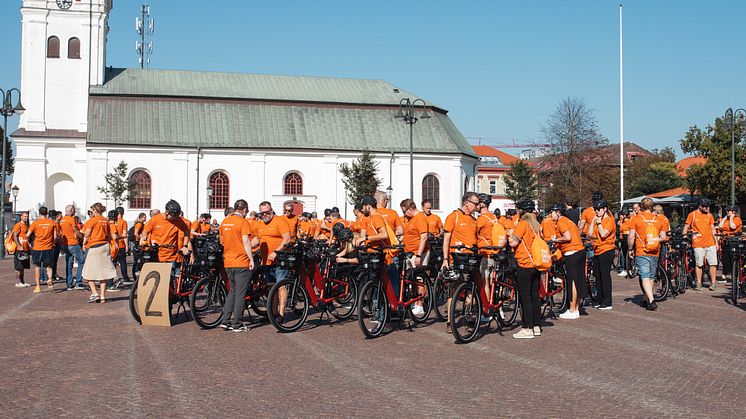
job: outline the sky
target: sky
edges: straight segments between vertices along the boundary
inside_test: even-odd
[[[449,110],[449,115],[465,137],[482,137],[484,144],[543,142],[541,127],[561,100],[571,96],[583,98],[596,115],[601,133],[612,142],[619,142],[619,4],[617,0],[493,1],[379,0],[371,1],[293,0],[150,0],[151,12],[156,22],[151,68],[380,79],[425,98],[428,102]],[[729,107],[746,107],[746,88],[743,22],[746,17],[746,1],[737,0],[625,0],[624,5],[624,61],[625,139],[649,149],[671,146],[683,158],[678,142],[690,126],[710,124]],[[108,41],[107,64],[117,67],[137,67],[135,21],[141,0],[114,0]],[[0,49],[0,89],[20,86],[20,57],[21,43],[20,0],[0,0],[0,26],[4,35]],[[11,133],[17,124],[17,116],[10,121]]]

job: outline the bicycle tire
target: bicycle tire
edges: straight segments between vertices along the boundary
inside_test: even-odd
[[[586,282],[587,284],[589,298],[593,304],[599,302],[598,287],[598,283],[592,264],[590,264],[586,276]]]
[[[512,327],[515,324],[520,307],[517,290],[515,288],[513,280],[504,273],[501,273],[502,276],[501,283],[510,285],[499,285],[499,286],[496,292],[498,293],[497,297],[502,301],[501,308],[502,315],[497,314],[497,319],[503,327],[508,328]]]
[[[389,305],[384,291],[381,285],[380,281],[368,281],[361,289],[357,305],[358,321],[359,327],[366,338],[375,338],[381,335],[389,318]]]
[[[422,285],[425,289],[425,294],[422,300],[423,314],[419,316],[413,314],[412,309],[413,305],[407,306],[408,313],[411,319],[416,323],[421,323],[425,321],[429,317],[431,310],[432,312],[433,301],[431,297],[431,288],[429,282],[425,277],[421,275],[417,275],[416,280],[423,283]],[[414,289],[416,285],[412,284]],[[419,291],[413,291],[416,293]]]
[[[556,312],[561,312],[565,311],[567,304],[567,296],[566,279],[560,275],[550,275],[547,281],[547,293],[553,293],[548,299],[552,309]],[[561,283],[560,284],[556,283],[558,278]]]
[[[449,294],[452,284],[443,280],[442,278],[438,277],[435,281],[433,288],[433,293],[434,297],[433,302],[433,309],[436,318],[440,321],[446,321],[448,318],[448,300]]]
[[[358,296],[358,286],[354,278],[348,275],[346,278],[347,286],[346,284],[347,289],[346,293],[335,299],[332,303],[331,313],[337,320],[344,320],[349,318],[355,312]]]
[[[617,247],[614,252],[615,252],[613,257],[612,260],[611,266],[612,270],[617,270],[617,269],[620,265],[620,256],[621,252],[619,248]]]
[[[217,327],[223,320],[223,311],[227,296],[225,286],[219,278],[211,277],[200,279],[194,287],[189,297],[190,311],[195,322],[203,329],[211,329]]]
[[[737,260],[732,262],[731,277],[731,288],[732,286],[731,292],[732,304],[737,305],[739,300],[740,294],[740,285],[739,281],[741,274],[740,265]]]
[[[669,291],[670,283],[667,274],[663,268],[659,265],[656,272],[656,277],[654,281],[653,292],[654,301],[658,302],[662,301],[666,299]]]
[[[129,309],[131,314],[133,318],[138,324],[142,324],[141,318],[137,310],[137,292],[138,280],[134,281],[134,282],[130,291],[129,300]]]
[[[267,304],[268,317],[272,325],[281,333],[287,333],[297,331],[305,322],[307,318],[309,309],[309,296],[305,288],[300,281],[293,278],[286,278],[274,284],[268,293]],[[286,289],[286,297],[284,315],[281,317],[279,313],[279,306],[280,290]]]
[[[634,258],[628,256],[626,264],[627,264],[627,273],[626,278],[631,279],[637,277],[639,274]]]
[[[470,282],[463,282],[455,289],[449,311],[449,316],[452,334],[458,343],[467,343],[472,341],[478,333],[482,314],[481,302],[474,283]]]
[[[677,294],[683,294],[686,292],[687,284],[687,278],[686,267],[684,263],[683,259],[678,262],[677,266],[676,275],[676,290]]]

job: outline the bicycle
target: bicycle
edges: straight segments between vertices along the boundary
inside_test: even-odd
[[[731,236],[724,240],[724,251],[730,252],[731,256],[731,301],[733,305],[737,305],[742,294],[746,294],[746,240],[741,236]]]
[[[653,298],[655,302],[660,302],[666,299],[669,291],[670,285],[667,272],[662,265],[658,262],[656,272],[656,277],[654,278],[653,291]],[[639,272],[636,272],[640,288],[643,293],[643,299],[645,294],[642,283],[642,279],[639,274]],[[633,263],[635,263],[635,258],[631,258]]]
[[[390,273],[383,271],[383,264],[376,264],[375,277],[365,283],[361,289],[357,306],[358,324],[366,338],[374,338],[381,335],[392,312],[397,312],[401,321],[408,317],[416,323],[423,323],[427,318],[432,308],[431,288],[427,273],[427,268],[423,266],[414,267],[405,262],[415,254],[408,252],[402,252],[398,257],[398,264],[399,278],[393,280],[399,280],[399,296],[395,294],[390,280],[386,280]],[[383,253],[379,250],[394,249],[401,250],[404,246],[388,246],[371,253],[379,255],[369,260],[379,260],[383,258]],[[422,302],[423,314],[414,314],[413,305],[418,302]]]
[[[670,281],[670,293],[675,296],[685,293],[687,281],[687,269],[686,242],[680,234],[673,233],[666,242],[662,243],[662,246],[666,246],[666,254],[663,260],[663,266],[667,273]]]
[[[563,259],[555,260],[547,273],[541,273],[541,279],[539,293],[540,300],[544,301],[544,307],[542,311],[542,317],[543,319],[548,309],[552,318],[557,318],[557,313],[561,313],[566,309],[568,302],[567,296],[566,281],[567,276]],[[550,252],[554,253],[557,250],[556,243],[550,241],[548,244],[550,248]]]
[[[281,333],[295,332],[305,324],[311,306],[321,313],[321,319],[326,312],[339,320],[345,320],[354,313],[358,287],[354,278],[349,274],[349,270],[339,270],[335,258],[337,251],[320,242],[297,242],[295,246],[288,251],[279,251],[275,262],[278,266],[288,269],[290,273],[289,277],[278,282],[269,290],[268,299],[269,322]],[[285,297],[284,312],[280,315],[281,290],[284,290]]]
[[[585,241],[584,246],[586,251],[585,270],[585,275],[589,298],[591,302],[591,305],[599,303],[598,288],[598,284],[596,279],[593,256],[594,258],[594,249],[592,241]]]

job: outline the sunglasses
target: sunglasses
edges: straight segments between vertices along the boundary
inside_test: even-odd
[[[257,216],[260,217],[264,217],[273,214],[273,211],[269,210],[271,211],[265,211],[257,213]]]
[[[470,200],[466,201],[474,205],[478,205],[479,203],[479,201],[475,202]]]

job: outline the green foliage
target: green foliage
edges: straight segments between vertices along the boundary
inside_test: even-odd
[[[131,186],[126,178],[128,169],[127,164],[122,160],[114,169],[112,172],[105,175],[105,186],[98,186],[97,188],[99,192],[103,194],[106,200],[114,200],[114,206],[121,206],[127,198],[131,188]]]
[[[653,162],[648,165],[646,170],[638,176],[631,177],[631,181],[627,192],[629,197],[634,197],[646,195],[671,189],[681,186],[681,180],[677,173],[676,164],[671,162]]]
[[[513,201],[517,201],[522,198],[528,197],[532,200],[536,198],[537,179],[532,168],[524,160],[516,160],[511,164],[511,168],[505,175],[504,180],[506,187],[506,197]]]
[[[373,160],[373,156],[368,150],[364,150],[358,159],[350,164],[345,163],[341,164],[339,170],[342,175],[342,182],[345,187],[349,203],[353,205],[357,203],[365,195],[373,195],[382,182],[378,176],[378,163]]]
[[[686,184],[690,191],[714,200],[719,203],[730,203],[731,143],[731,133],[730,126],[721,118],[716,118],[714,126],[710,125],[703,129],[696,126],[691,127],[680,142],[682,151],[689,154],[707,158],[707,162],[703,165],[690,167],[687,171]],[[746,175],[746,162],[743,157],[746,152],[746,146],[743,140],[746,133],[746,124],[743,117],[739,117],[736,121],[735,130],[735,151],[736,203],[746,201],[746,183],[742,181]]]

